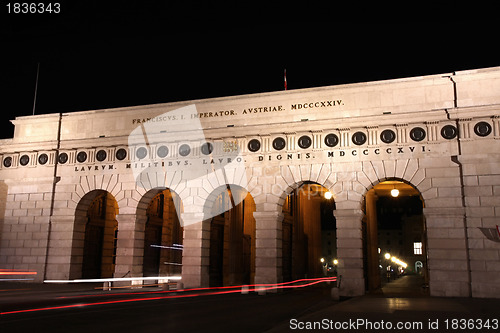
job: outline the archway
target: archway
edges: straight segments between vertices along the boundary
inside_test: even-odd
[[[212,205],[209,219],[210,223],[209,264],[209,286],[219,286],[246,284],[253,283],[255,272],[255,220],[252,213],[256,210],[255,203],[251,195],[244,188],[234,185],[228,187],[222,187],[214,191],[215,200],[211,201]]]
[[[410,292],[414,291],[426,293],[427,289],[420,289],[428,284],[427,262],[426,229],[423,211],[424,203],[420,192],[410,184],[398,179],[392,179],[381,182],[368,191],[364,198],[363,238],[364,268],[366,291],[371,292],[387,289],[395,285],[394,281],[404,276],[405,281],[398,283],[398,292]]]
[[[118,227],[118,223],[116,219],[118,212],[118,206],[116,201],[112,195],[106,191],[102,190],[95,190],[86,194],[80,201],[76,209],[75,228],[73,251],[73,262],[80,263],[74,270],[72,275],[79,276],[83,278],[102,278],[113,277],[115,271]]]
[[[291,192],[286,198],[282,210],[283,215],[282,228],[282,267],[283,281],[289,281],[306,277],[317,277],[336,274],[337,257],[336,244],[336,222],[333,212],[335,208],[335,202],[330,191],[323,186],[316,183],[307,182]]]
[[[167,189],[155,195],[151,200],[146,210],[147,217],[144,232],[143,276],[155,276],[180,275],[182,270],[183,227],[180,225],[179,216],[176,207],[182,211],[182,205],[179,196],[173,191]]]

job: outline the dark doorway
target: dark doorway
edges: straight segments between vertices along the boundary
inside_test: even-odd
[[[225,221],[222,213],[222,218],[219,216],[213,218],[211,223],[210,234],[210,263],[209,268],[210,282],[209,280],[210,286],[223,286],[223,265],[224,243],[224,225]]]
[[[90,204],[87,213],[87,222],[85,226],[85,230],[82,267],[82,278],[99,278],[112,277],[114,273],[116,253],[116,241],[118,230],[118,225],[116,219],[117,205],[115,200],[105,191],[99,191],[97,195]]]
[[[255,208],[255,204],[250,194],[242,188],[234,185],[229,188],[223,188],[213,203],[212,212],[217,215],[210,219],[209,283],[211,287],[245,284],[250,284],[254,280],[255,270],[255,221],[253,215]]]
[[[86,226],[85,232],[84,249],[82,268],[82,278],[86,279],[95,278],[101,278],[102,253],[104,230],[104,225],[99,225],[91,224],[89,220]]]

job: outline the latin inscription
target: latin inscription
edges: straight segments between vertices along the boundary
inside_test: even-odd
[[[185,115],[168,115],[168,113],[160,116],[152,117],[135,118],[131,121],[133,126],[134,125],[150,122],[164,122],[194,119],[217,118],[227,118],[235,116],[263,116],[288,110],[291,111],[306,109],[312,109],[331,108],[345,105],[344,101],[340,99],[336,100],[332,99],[331,100],[315,101],[306,101],[298,103],[292,103],[288,108],[282,104],[278,105],[264,105],[251,107],[238,110],[233,109],[221,110],[217,110],[206,112],[198,112],[197,114]]]

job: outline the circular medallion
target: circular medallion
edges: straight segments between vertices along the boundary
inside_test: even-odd
[[[157,148],[157,156],[161,158],[163,158],[167,156],[169,152],[169,150],[167,146],[163,145]]]
[[[286,144],[286,143],[285,139],[281,137],[278,137],[274,139],[272,145],[275,150],[281,150],[285,148]]]
[[[457,136],[458,132],[455,126],[451,125],[445,125],[441,130],[441,136],[446,139],[451,140],[449,139],[453,139]]]
[[[491,133],[492,129],[491,125],[488,123],[483,121],[478,123],[474,126],[474,131],[478,136],[485,137],[489,135]]]
[[[259,140],[255,139],[253,139],[249,141],[248,146],[249,151],[254,152],[258,151],[259,150],[261,145]]]
[[[100,162],[104,161],[107,157],[107,154],[105,150],[99,150],[96,154],[96,159]]]
[[[188,144],[184,144],[179,147],[179,154],[182,156],[186,156],[190,154],[191,149],[189,145]]]
[[[26,166],[29,162],[30,159],[28,155],[22,155],[20,159],[20,163],[22,166]]]
[[[206,142],[201,146],[201,150],[202,154],[207,155],[208,155],[213,152],[213,145],[211,143],[207,142]]]
[[[39,154],[38,160],[39,164],[43,165],[47,163],[48,161],[48,155],[44,153],[40,155]]]
[[[424,140],[426,136],[426,133],[424,129],[420,127],[414,127],[410,132],[410,138],[414,141],[418,142]]]
[[[77,154],[77,161],[81,163],[85,162],[87,158],[87,153],[83,151],[82,151]]]
[[[332,133],[327,135],[326,135],[324,140],[325,144],[329,147],[334,147],[339,143],[339,139],[337,135]]]
[[[141,147],[136,150],[136,156],[138,159],[142,159],[146,157],[147,155],[147,149],[145,147]]]
[[[365,133],[361,132],[357,132],[353,134],[352,138],[352,142],[357,145],[361,145],[365,143],[367,141],[367,137]]]
[[[380,137],[381,141],[387,144],[394,142],[396,135],[394,131],[389,129],[385,129],[387,130],[382,131]]]
[[[68,154],[63,152],[58,155],[58,159],[59,163],[64,164],[68,161]]]
[[[115,155],[118,160],[122,160],[126,158],[127,154],[127,153],[126,149],[122,148],[121,148],[117,150]]]
[[[4,167],[10,167],[12,164],[12,157],[8,156],[9,157],[4,158],[3,163]]]
[[[303,136],[301,136],[298,141],[298,144],[300,148],[305,149],[310,147],[312,143],[312,139],[309,136],[305,135]]]

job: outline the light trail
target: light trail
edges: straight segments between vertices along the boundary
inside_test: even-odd
[[[238,293],[243,287],[251,288],[260,287],[268,287],[272,289],[277,289],[282,288],[289,289],[285,286],[301,282],[310,281],[329,282],[333,282],[338,279],[335,277],[326,277],[322,278],[318,278],[300,279],[292,281],[279,283],[275,284],[264,284],[242,285],[233,286],[211,287],[205,287],[185,289],[180,290],[154,291],[133,292],[127,293],[115,293],[99,294],[91,295],[69,296],[62,296],[58,298],[71,298],[94,297],[110,296],[125,295],[138,295],[151,294],[174,293],[182,292],[203,291],[213,290],[230,289],[238,289]],[[248,289],[248,291],[253,291],[255,290]],[[266,289],[257,289],[260,290],[268,290]]]
[[[0,275],[37,275],[37,272],[35,271],[20,271],[14,270],[0,269]]]
[[[136,298],[130,299],[106,301],[87,303],[73,304],[41,308],[17,310],[11,311],[0,312],[0,315],[5,315],[43,311],[86,307],[88,306],[105,305],[145,301],[171,299],[182,298],[189,298],[203,296],[209,296],[236,293],[240,293],[242,287],[249,287],[248,292],[257,291],[264,291],[278,289],[302,288],[325,282],[332,282],[337,280],[336,276],[331,278],[303,279],[294,281],[275,284],[261,284],[234,286],[211,288],[197,288],[182,290],[183,294],[189,291],[214,290],[220,290],[218,291],[189,294],[174,295],[151,297]],[[163,291],[159,292],[129,293],[127,295],[142,294],[163,293],[174,292],[179,293],[179,291]],[[116,296],[125,294],[101,294],[96,296],[101,296],[111,295]],[[308,282],[300,285],[292,285],[299,282]]]

